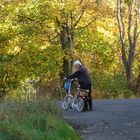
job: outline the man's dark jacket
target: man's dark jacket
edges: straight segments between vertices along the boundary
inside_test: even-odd
[[[84,87],[88,87],[91,86],[91,79],[86,68],[82,66],[80,66],[80,69],[74,73],[67,77],[67,79],[72,79],[77,78],[80,85],[80,86],[84,88]]]

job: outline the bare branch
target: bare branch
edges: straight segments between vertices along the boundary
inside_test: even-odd
[[[52,41],[59,36],[59,33],[58,33],[53,37],[51,39]]]
[[[122,0],[117,0],[117,4],[118,8],[117,13],[117,17],[119,29],[120,35],[122,46],[125,46],[125,30],[123,21],[122,10]]]
[[[119,30],[120,34],[120,38],[122,46],[122,59],[125,66],[125,70],[126,68],[127,70],[128,64],[126,57],[126,52],[125,47],[126,45],[125,40],[126,42],[125,33],[125,26],[123,21],[122,8],[123,8],[122,5],[122,3],[123,5],[122,0],[117,0],[117,17]]]
[[[81,5],[83,1],[84,0],[80,0],[79,5]]]
[[[85,10],[84,8],[81,13],[81,14],[78,19],[74,24],[74,29],[76,27],[82,18],[84,14]]]
[[[54,43],[54,39],[58,37],[59,35],[59,33],[57,33],[54,37],[50,37],[52,36],[50,35],[46,32],[44,30],[43,35],[44,33],[47,37],[49,42],[51,42],[53,44]]]
[[[140,34],[140,30],[137,35],[137,39],[138,38]]]
[[[133,10],[134,4],[134,0],[130,0],[129,13],[128,27],[128,36],[130,47],[134,46],[133,45],[131,33],[132,21]]]
[[[60,22],[57,16],[56,18],[56,22],[59,28],[60,25]]]
[[[74,28],[73,19],[73,14],[71,9],[70,13],[71,25],[71,30],[75,29]]]
[[[82,6],[81,13],[78,19],[74,24],[74,29],[76,27],[82,18],[88,5],[90,1],[91,0],[88,0],[85,4],[83,8]],[[81,5],[83,1],[84,0],[80,0],[82,1],[78,4]]]
[[[78,3],[79,7],[83,2],[85,0],[80,0],[79,5]],[[89,3],[90,0],[89,0],[85,3]]]
[[[138,4],[138,7],[136,13],[135,27],[134,30],[134,40],[133,38],[134,43],[134,47],[136,47],[137,40],[139,36],[140,32],[139,30],[138,32],[138,26],[140,22],[140,4]]]
[[[120,34],[122,45],[125,46],[125,26],[123,21],[122,8],[122,0],[118,0],[118,8],[117,19],[118,21]]]
[[[96,18],[94,17],[88,24],[82,27],[76,28],[77,29],[84,29],[91,25],[95,20],[96,22]]]

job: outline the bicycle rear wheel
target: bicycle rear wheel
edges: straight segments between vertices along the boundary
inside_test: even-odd
[[[82,98],[80,96],[77,100],[77,104],[76,102],[77,106],[77,109],[80,113],[82,111],[84,106],[84,102]]]
[[[62,102],[62,107],[65,111],[66,110],[69,108],[70,104],[70,100],[71,100],[69,96],[68,96],[65,98],[64,99]]]

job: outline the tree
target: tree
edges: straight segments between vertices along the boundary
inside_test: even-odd
[[[15,33],[9,22],[11,19],[11,14],[14,9],[14,6],[16,6],[23,1],[15,0],[14,2],[8,1],[6,1],[0,0],[0,32],[1,30],[0,35],[0,97],[1,97],[7,94],[7,92],[11,89],[9,88],[13,88],[17,87],[18,83],[19,77],[18,69],[13,61],[14,56],[13,53],[9,53],[14,48],[9,44],[13,44],[10,41],[13,37]]]
[[[93,4],[90,0],[82,1],[77,1],[73,0],[75,1],[64,1],[64,6],[62,10],[61,8],[61,17],[59,20],[56,16],[56,22],[60,30],[60,32],[59,32],[62,49],[65,50],[66,54],[67,55],[72,55],[72,50],[74,47],[74,39],[75,33],[78,28],[79,24],[81,24],[81,29],[86,28],[90,25],[95,21],[95,18],[91,13],[90,20],[87,20],[87,23],[82,25],[82,19],[85,18],[86,20],[85,15],[88,16],[90,15],[87,12],[86,14],[86,10],[92,11],[93,13],[93,9],[91,9],[91,6],[93,6]],[[72,57],[68,59],[67,60],[67,56],[63,58],[63,74],[66,76],[70,74],[72,70]],[[61,19],[64,19],[62,22]]]
[[[122,59],[124,66],[127,80],[130,86],[133,80],[133,66],[135,54],[136,49],[137,45],[138,38],[140,33],[139,29],[140,13],[140,4],[139,0],[127,0],[129,1],[121,0],[117,0],[117,16],[119,31],[120,35],[121,47],[122,55]],[[127,4],[128,8],[128,28],[126,28],[126,21],[125,4]]]
[[[94,7],[95,3],[90,0],[80,1],[82,0],[70,0],[66,1],[66,0],[61,1],[57,0],[52,0],[51,2],[47,0],[41,0],[37,1],[29,2],[29,4],[21,6],[17,15],[18,17],[18,23],[27,26],[30,24],[29,30],[36,31],[35,36],[41,35],[41,37],[46,43],[46,39],[50,44],[56,44],[59,42],[61,46],[64,53],[63,62],[63,72],[61,76],[66,76],[70,74],[72,69],[72,51],[74,47],[75,43],[74,40],[75,32],[78,30],[86,28],[93,23],[96,19],[94,15],[93,16]],[[25,7],[27,8],[25,11]]]

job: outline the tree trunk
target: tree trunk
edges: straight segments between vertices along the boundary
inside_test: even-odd
[[[131,86],[133,79],[133,74],[132,67],[132,63],[131,63],[126,70],[126,75],[129,86],[131,87]]]
[[[90,5],[90,1],[88,1],[85,3],[82,2],[85,0],[80,0],[78,4],[79,12],[75,13],[73,9],[72,9],[68,12],[67,12],[66,8],[65,8],[61,10],[64,20],[65,21],[60,21],[58,17],[56,17],[56,22],[60,30],[59,34],[60,36],[61,45],[63,50],[64,50],[65,54],[64,58],[63,59],[63,73],[61,75],[61,80],[64,77],[69,75],[72,71],[72,66],[73,60],[71,54],[72,56],[72,51],[74,43],[74,33],[77,28],[76,28],[83,17],[84,14],[86,9],[88,9],[88,2]],[[92,17],[90,22],[83,26],[82,28],[80,26],[80,29],[83,29],[86,28],[92,24],[96,19],[95,17],[91,16]],[[77,18],[74,17],[77,16]]]
[[[72,58],[70,59],[66,57],[72,57],[70,56],[73,48],[73,37],[74,33],[69,31],[69,27],[68,26],[64,27],[66,26],[63,26],[60,34],[60,39],[62,47],[63,51],[64,49],[65,55],[63,59],[63,72],[61,76],[62,78],[69,75],[72,71]]]
[[[121,44],[122,56],[122,60],[124,65],[126,76],[128,83],[129,86],[131,87],[133,79],[133,67],[135,52],[137,44],[137,42],[139,34],[138,27],[140,15],[140,4],[139,2],[134,0],[130,0],[129,8],[128,15],[129,13],[128,24],[128,29],[126,30],[124,19],[124,15],[123,10],[124,1],[122,0],[117,0],[117,16],[118,24],[120,35]],[[137,6],[137,8],[135,12],[135,22],[134,25],[132,21],[134,14],[134,6]],[[129,44],[128,45],[126,44],[127,40],[126,33],[128,36],[128,40]],[[134,26],[134,29],[132,33],[132,30],[132,26]],[[125,51],[128,49],[129,49],[129,52]]]
[[[135,91],[139,94],[137,95],[140,96],[140,71],[136,81]]]

